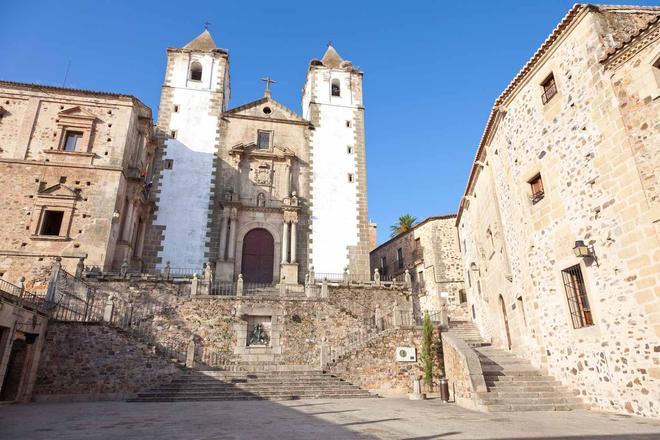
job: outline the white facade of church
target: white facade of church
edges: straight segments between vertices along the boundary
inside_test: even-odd
[[[309,275],[334,276],[349,273],[352,277],[369,278],[367,201],[362,88],[362,73],[344,61],[330,45],[323,58],[310,63],[302,98],[303,116],[298,115],[273,99],[268,89],[262,99],[227,110],[229,95],[229,59],[227,51],[217,47],[207,30],[181,49],[168,49],[168,61],[160,103],[158,127],[163,138],[162,165],[157,184],[158,198],[151,236],[156,238],[157,250],[153,263],[156,267],[189,268],[197,269],[208,264],[218,281],[236,281],[240,273],[246,282],[270,284],[279,283],[303,283]]]

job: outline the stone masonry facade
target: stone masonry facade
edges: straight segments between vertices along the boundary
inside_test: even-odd
[[[463,264],[455,225],[456,215],[430,217],[418,223],[408,232],[395,237],[375,248],[370,254],[371,272],[378,269],[382,279],[402,278],[406,269],[410,273],[413,289],[417,293],[419,302],[418,312],[422,313],[427,310],[432,313],[440,310],[443,305],[447,305],[451,319],[467,319],[463,273]]]
[[[657,170],[660,166],[658,113],[660,40],[658,22],[660,8],[576,5],[496,102],[482,138],[456,222],[464,261],[468,304],[482,335],[528,359],[580,393],[594,408],[651,417],[660,417],[660,256]],[[581,240],[587,249],[577,256]]]
[[[0,275],[13,283],[21,276],[27,277],[27,288],[43,283],[45,266],[52,257],[63,257],[65,266],[72,272],[81,257],[87,266],[96,266],[103,270],[118,270],[125,259],[133,267],[140,267],[143,235],[151,214],[149,194],[152,161],[155,147],[150,109],[132,96],[0,81],[0,184],[3,188],[3,202],[0,208]]]

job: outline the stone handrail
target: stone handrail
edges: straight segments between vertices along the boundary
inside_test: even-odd
[[[441,336],[444,361],[445,365],[445,373],[450,383],[450,387],[454,388],[454,398],[457,404],[468,408],[477,409],[480,405],[481,400],[477,393],[487,392],[487,389],[480,361],[476,352],[462,340],[444,331]]]

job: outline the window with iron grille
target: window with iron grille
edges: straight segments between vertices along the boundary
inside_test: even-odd
[[[401,269],[405,268],[404,267],[404,263],[403,259],[402,248],[398,248],[397,251],[398,268]]]
[[[580,265],[575,265],[562,271],[562,275],[573,326],[575,329],[593,325],[593,319],[581,270]]]
[[[537,203],[544,198],[544,187],[540,172],[530,180],[528,182],[531,188],[531,195],[532,205]]]
[[[381,275],[386,275],[387,273],[387,260],[385,256],[384,256],[382,257],[381,258]]]
[[[544,105],[548,103],[557,93],[556,85],[553,74],[550,74],[543,82],[541,85],[543,89],[542,101]]]

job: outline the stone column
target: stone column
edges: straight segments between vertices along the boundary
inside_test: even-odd
[[[295,263],[297,262],[296,255],[297,239],[296,234],[296,223],[294,220],[291,224],[291,246],[290,261],[291,263]]]
[[[186,368],[190,369],[194,368],[195,360],[195,354],[196,348],[194,339],[191,337],[188,344],[187,348],[186,357]]]
[[[106,301],[104,310],[103,319],[104,322],[111,322],[113,317],[114,307],[114,300],[113,296],[109,296]]]
[[[236,212],[232,211],[230,219],[230,227],[229,248],[229,252],[228,250],[230,260],[234,260],[235,258],[236,239],[237,229],[238,224],[237,219]]]
[[[244,284],[243,275],[239,273],[236,285],[236,296],[243,296]]]
[[[281,250],[282,248],[281,262],[283,263],[287,263],[288,261],[287,255],[288,247],[288,226],[287,222],[283,222],[282,235],[282,243]]]
[[[198,292],[198,280],[196,272],[195,274],[194,272],[193,277],[191,283],[191,296],[196,296]]]
[[[227,231],[228,213],[226,209],[223,209],[222,214],[220,234],[220,238],[219,261],[225,261],[225,253],[226,243]]]
[[[292,187],[291,183],[292,179],[291,174],[291,165],[287,163],[285,171],[286,181],[285,190],[286,188],[286,196],[290,196],[291,195]]]

